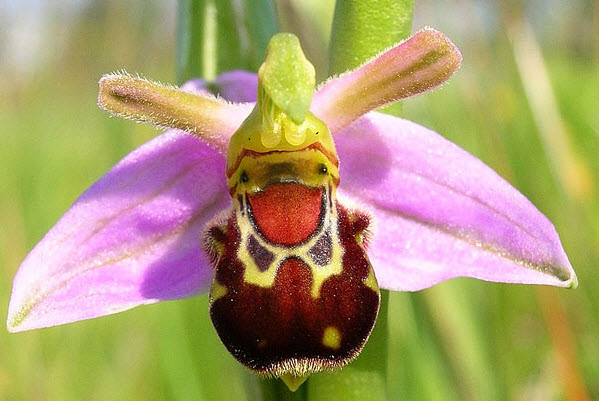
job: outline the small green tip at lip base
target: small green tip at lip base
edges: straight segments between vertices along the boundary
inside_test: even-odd
[[[308,378],[310,375],[306,375],[298,376],[288,373],[281,375],[280,378],[285,384],[289,389],[291,392],[295,392]]]

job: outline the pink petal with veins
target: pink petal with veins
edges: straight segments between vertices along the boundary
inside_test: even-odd
[[[341,176],[340,194],[370,209],[378,222],[368,251],[381,287],[393,290],[410,291],[422,289],[449,278],[466,276],[485,280],[516,283],[547,284],[568,287],[576,286],[576,276],[564,252],[557,233],[550,221],[521,194],[482,162],[432,131],[406,120],[378,113],[370,113],[339,133],[335,138],[341,164]]]
[[[207,290],[212,279],[212,272],[201,245],[201,234],[205,224],[220,211],[228,207],[230,200],[224,180],[224,156],[191,135],[171,130],[144,145],[127,156],[80,197],[70,209],[30,253],[20,267],[14,281],[8,317],[8,330],[19,331],[55,325],[110,314],[155,301],[192,296]]]

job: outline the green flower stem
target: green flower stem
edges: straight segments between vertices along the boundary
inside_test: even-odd
[[[336,75],[359,66],[375,55],[406,38],[410,36],[414,4],[414,0],[337,0],[331,35],[329,75]]]
[[[340,74],[362,64],[385,49],[410,36],[414,4],[414,0],[337,0],[331,36],[330,53],[330,75]],[[387,373],[388,333],[387,319],[389,294],[384,289],[381,293],[381,306],[376,325],[365,348],[356,360],[338,372],[325,372],[315,375],[308,380],[308,401],[315,401],[336,399],[351,400],[378,401],[386,400],[387,395],[386,377]],[[385,111],[398,116],[402,110],[393,105]]]
[[[414,0],[337,0],[331,35],[329,75],[337,75],[357,67],[387,48],[405,39],[410,36],[414,6]],[[383,111],[393,115],[399,116],[401,112],[400,102],[386,107]]]
[[[387,322],[389,295],[389,291],[381,290],[381,304],[376,324],[368,342],[357,359],[339,371],[318,373],[310,377],[307,382],[308,386],[308,401],[316,401],[343,400],[348,401],[380,401],[386,399],[387,353],[388,326]]]

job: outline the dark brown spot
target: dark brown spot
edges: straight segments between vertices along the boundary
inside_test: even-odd
[[[268,166],[268,176],[275,177],[283,175],[292,176],[297,176],[294,164],[286,162],[287,163],[274,163]]]
[[[308,252],[310,256],[317,265],[322,266],[326,266],[329,262],[331,258],[332,252],[332,241],[330,232],[327,229],[320,237],[312,248]]]
[[[272,252],[260,245],[254,236],[250,236],[247,246],[247,251],[252,257],[254,261],[258,267],[260,271],[266,271],[274,260],[274,256]]]

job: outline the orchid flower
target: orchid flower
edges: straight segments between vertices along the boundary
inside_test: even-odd
[[[28,255],[15,275],[8,315],[8,330],[14,332],[52,326],[119,312],[143,304],[198,295],[211,289],[212,318],[224,343],[246,366],[253,357],[231,342],[214,305],[232,289],[215,277],[225,260],[238,256],[246,270],[245,283],[269,289],[283,265],[290,269],[321,262],[328,273],[314,273],[307,297],[317,297],[327,281],[342,275],[350,241],[355,257],[366,262],[361,285],[372,289],[372,305],[358,339],[345,356],[326,362],[321,354],[300,360],[290,358],[252,368],[260,373],[286,377],[290,383],[306,374],[342,365],[355,357],[368,337],[378,309],[378,287],[396,291],[416,291],[458,276],[491,281],[576,287],[578,281],[552,224],[521,194],[485,164],[436,133],[410,121],[373,111],[380,106],[429,90],[445,82],[461,64],[461,53],[445,35],[426,28],[355,69],[328,80],[314,91],[314,71],[291,34],[274,37],[259,75],[238,71],[222,74],[213,84],[221,97],[213,97],[202,80],[190,81],[180,89],[124,74],[108,74],[100,80],[99,106],[116,115],[171,129],[129,154],[83,194]],[[318,168],[331,190],[316,193],[289,185],[289,170],[309,181],[314,177],[284,166],[287,152],[304,151],[312,144],[320,144]],[[264,184],[253,193],[240,163],[266,153],[274,155],[276,166],[262,177]],[[244,211],[250,212],[263,238],[259,242],[251,234],[238,233],[235,255],[230,252],[226,226]],[[340,223],[314,237],[321,206],[325,199],[338,201],[341,206],[330,209],[351,228],[349,240],[341,234]],[[315,340],[335,353],[344,339],[345,329],[318,326],[324,336]],[[265,245],[264,237],[279,245],[293,244],[287,253]],[[314,242],[305,251],[294,245],[309,238]],[[312,155],[299,164],[312,166]],[[252,278],[245,257],[253,263]],[[282,227],[281,222],[292,222],[295,227]],[[278,184],[268,181],[275,174]]]

